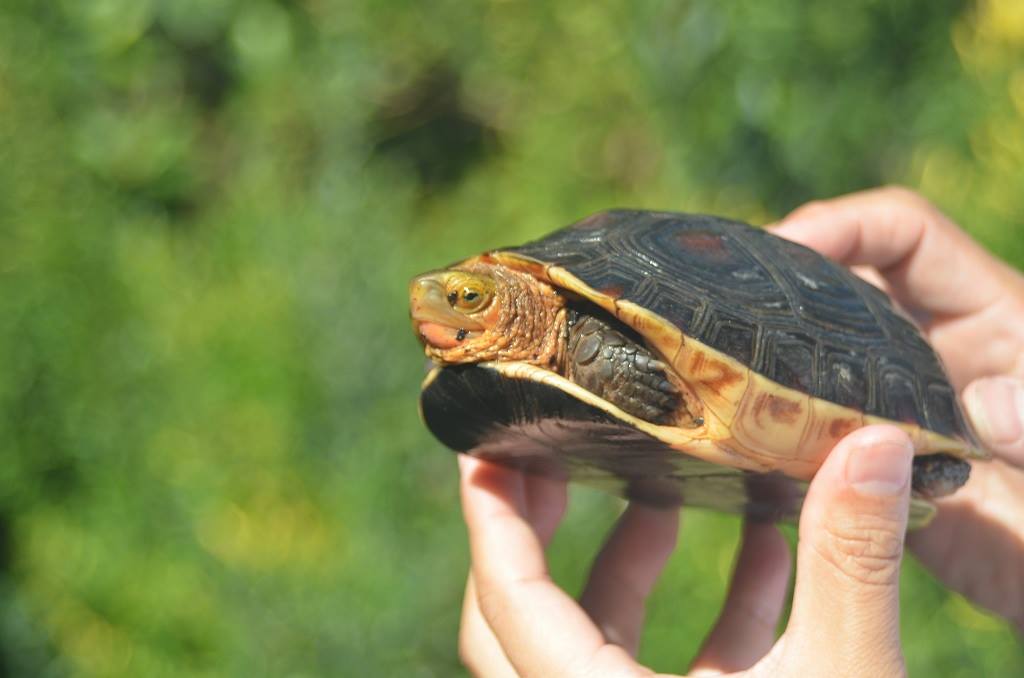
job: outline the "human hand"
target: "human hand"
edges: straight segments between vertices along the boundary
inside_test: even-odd
[[[916,555],[940,580],[977,603],[1009,619],[1024,634],[1024,521],[1024,389],[1024,276],[989,254],[922,197],[902,188],[884,188],[804,205],[771,230],[853,268],[888,291],[918,322],[942,358],[955,387],[962,390],[965,408],[985,446],[997,455],[993,462],[973,464],[971,480],[954,495],[940,500],[938,517],[926,528],[910,534],[907,541]]]
[[[785,601],[791,565],[788,545],[773,525],[747,524],[727,600],[690,673],[695,676],[740,672],[748,676],[859,675],[897,676],[906,674],[899,640],[898,579],[908,508],[912,445],[906,434],[891,426],[872,426],[851,433],[836,446],[811,483],[800,519],[796,580],[791,613],[785,632],[776,642],[775,632]],[[626,509],[595,561],[579,603],[555,585],[549,577],[544,552],[565,510],[565,484],[460,456],[462,502],[469,533],[472,562],[460,630],[460,657],[473,673],[483,676],[640,676],[654,673],[634,661],[644,615],[644,602],[676,542],[678,512],[631,505]]]

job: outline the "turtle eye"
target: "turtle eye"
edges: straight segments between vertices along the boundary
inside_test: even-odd
[[[464,314],[473,314],[483,311],[491,302],[497,290],[496,282],[489,276],[455,270],[446,281],[446,298],[452,309]]]
[[[487,290],[469,285],[464,285],[457,290],[449,293],[449,299],[453,295],[456,297],[453,303],[453,307],[461,311],[469,313],[478,311],[485,307],[490,300],[491,296]]]

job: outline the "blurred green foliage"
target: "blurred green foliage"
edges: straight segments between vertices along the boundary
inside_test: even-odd
[[[405,291],[409,276],[488,247],[519,242],[606,207],[619,205],[712,212],[764,223],[805,201],[893,181],[922,190],[1004,258],[1024,265],[1024,6],[1014,0],[806,3],[795,0],[570,2],[358,0],[6,0],[0,10],[0,386],[0,675],[450,675],[459,671],[454,642],[467,557],[457,504],[454,461],[421,427],[414,406],[424,362],[408,326]],[[682,670],[717,613],[737,539],[737,519],[690,511],[677,552],[653,599],[641,658],[660,670]],[[1021,641],[1001,622],[941,588],[912,562],[903,576],[904,638],[912,675],[1024,675]],[[616,500],[581,488],[552,550],[554,576],[572,591],[620,506]]]

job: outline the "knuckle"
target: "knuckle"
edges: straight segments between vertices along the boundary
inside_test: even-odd
[[[488,639],[484,636],[486,627],[484,622],[477,614],[468,617],[464,617],[459,630],[457,649],[459,662],[474,676],[486,675],[486,658],[480,654]]]
[[[815,549],[821,558],[831,565],[839,575],[859,585],[874,586],[894,586],[898,579],[903,550],[902,524],[896,520],[886,518],[858,516],[855,520],[835,519],[827,521],[815,544]]]
[[[508,602],[501,588],[492,588],[481,584],[477,594],[477,601],[480,612],[483,618],[492,626],[504,614],[508,607]]]
[[[787,219],[813,219],[821,216],[828,212],[830,208],[828,201],[822,200],[813,200],[802,205],[792,212]]]
[[[464,666],[474,675],[480,675],[480,673],[474,649],[479,645],[473,635],[464,624],[460,631],[458,641],[458,656],[460,663]]]
[[[895,184],[891,184],[879,189],[882,197],[902,204],[909,209],[917,211],[927,212],[931,213],[937,211],[933,204],[927,199],[915,191],[902,185]]]
[[[884,195],[892,199],[910,202],[925,201],[918,193],[911,189],[900,184],[887,184],[878,190]]]

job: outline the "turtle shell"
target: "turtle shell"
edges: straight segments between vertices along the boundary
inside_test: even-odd
[[[712,216],[629,210],[613,210],[599,213],[532,243],[504,250],[564,271],[617,302],[630,302],[680,330],[687,337],[723,353],[782,386],[883,419],[911,424],[978,448],[977,440],[964,416],[938,356],[911,321],[880,290],[812,250],[743,223]]]
[[[749,514],[764,519],[795,519],[806,483],[827,453],[840,437],[858,425],[891,421],[913,435],[919,454],[947,453],[959,457],[986,457],[965,417],[939,359],[913,323],[881,291],[813,251],[742,223],[713,216],[611,209],[524,245],[486,253],[465,262],[488,261],[520,269],[600,306],[637,331],[691,385],[714,419],[696,433],[642,423],[584,395],[567,381],[513,364],[488,363],[435,369],[425,383],[420,405],[427,425],[441,441],[453,449],[607,486],[623,495],[659,503],[679,501]],[[932,509],[919,500],[912,509],[912,523],[922,524]]]

